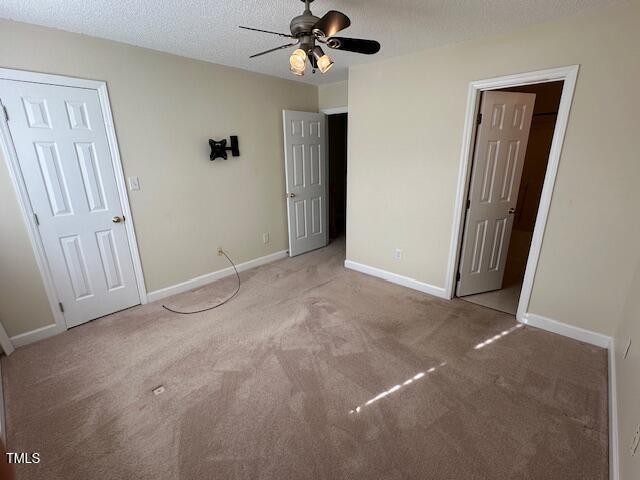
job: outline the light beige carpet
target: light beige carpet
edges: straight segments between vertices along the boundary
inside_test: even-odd
[[[607,360],[606,351],[529,327],[518,328],[511,316],[459,300],[445,301],[342,268],[345,247],[337,245],[243,273],[243,290],[232,302],[212,312],[189,316],[170,314],[157,303],[138,307],[94,321],[47,340],[17,350],[2,366],[7,412],[8,444],[10,451],[41,452],[40,464],[18,466],[18,479],[124,479],[306,479],[563,479],[607,479]],[[176,307],[201,308],[234,290],[233,277],[165,301]],[[156,396],[151,389],[163,384],[166,392]]]

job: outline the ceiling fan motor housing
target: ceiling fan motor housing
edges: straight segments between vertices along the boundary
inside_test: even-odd
[[[291,33],[294,37],[298,38],[305,35],[311,35],[312,27],[321,19],[317,17],[309,12],[305,12],[305,13],[301,15],[296,17],[291,21],[290,28]]]

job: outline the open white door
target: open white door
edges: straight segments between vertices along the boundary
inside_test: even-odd
[[[98,92],[91,89],[0,79],[0,99],[7,111],[9,131],[39,235],[67,327],[72,327],[93,319],[139,304],[140,298],[134,270],[133,259],[124,224],[132,220],[124,217],[122,200],[118,188]]]
[[[321,113],[283,111],[283,120],[288,218],[289,238],[289,255],[293,256],[326,246],[328,242],[327,200],[327,159],[326,116]]]
[[[535,94],[489,91],[483,94],[480,110],[480,123],[477,131],[474,158],[472,168],[457,288],[456,292],[459,297],[494,290],[501,288],[513,222],[535,100]]]

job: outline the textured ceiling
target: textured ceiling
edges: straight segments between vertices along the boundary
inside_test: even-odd
[[[382,43],[382,51],[374,57],[334,51],[332,56],[336,62],[333,69],[325,75],[307,73],[303,78],[295,77],[288,72],[288,49],[253,59],[248,58],[251,54],[286,43],[289,39],[237,29],[238,24],[287,33],[291,18],[302,13],[304,4],[298,0],[0,0],[0,17],[71,31],[277,76],[314,83],[328,83],[346,79],[348,66],[377,60],[471,38],[514,30],[520,27],[574,14],[588,8],[615,2],[614,0],[316,0],[312,5],[313,14],[319,16],[332,9],[342,11],[352,19],[352,26],[339,35],[375,39]]]

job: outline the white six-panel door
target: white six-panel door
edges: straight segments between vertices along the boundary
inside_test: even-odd
[[[472,171],[459,271],[460,275],[456,292],[458,296],[462,296],[500,289],[502,284],[510,238],[535,101],[535,94],[490,91],[483,94],[480,110],[482,120],[478,127]]]
[[[289,255],[293,256],[326,246],[328,242],[327,196],[328,192],[327,178],[328,168],[327,161],[326,116],[321,113],[283,111],[283,120],[288,217],[289,237]]]
[[[69,328],[90,320],[140,303],[133,262],[124,225],[123,210],[114,172],[110,149],[97,90],[0,79],[0,98],[9,113],[8,125],[32,209],[37,218],[38,230],[56,291],[64,310],[65,322]]]

